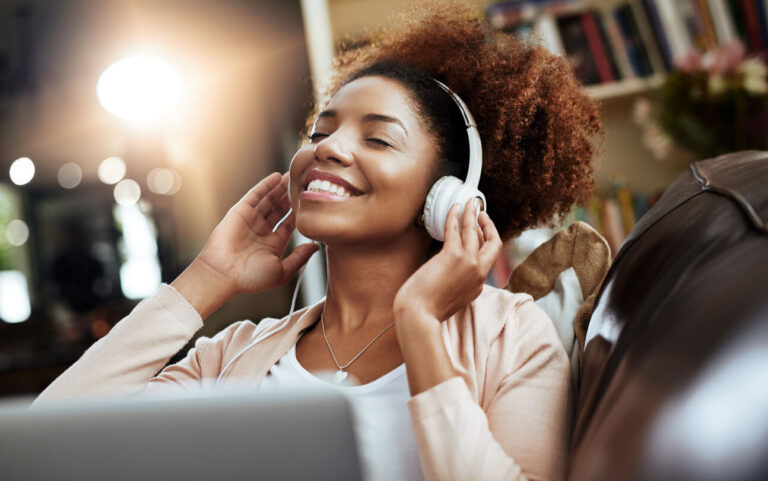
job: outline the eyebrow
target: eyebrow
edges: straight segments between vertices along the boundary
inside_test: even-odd
[[[393,123],[401,127],[404,132],[408,137],[408,132],[402,121],[395,117],[384,115],[383,114],[369,113],[362,117],[362,122],[384,122]],[[337,116],[337,112],[334,110],[324,110],[318,114],[318,118],[334,118]]]

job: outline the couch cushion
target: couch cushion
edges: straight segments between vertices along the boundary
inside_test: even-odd
[[[747,151],[694,163],[665,193],[657,205],[642,218],[622,246],[603,283],[587,333],[569,479],[575,480],[658,479],[751,479],[768,468],[768,414],[768,288],[768,152]],[[722,374],[734,371],[736,365],[739,377]],[[732,453],[725,457],[712,454]]]

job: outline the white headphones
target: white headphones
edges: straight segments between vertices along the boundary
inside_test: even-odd
[[[423,214],[425,226],[430,235],[437,240],[443,241],[446,221],[449,209],[454,203],[459,203],[462,211],[467,202],[472,198],[477,197],[482,200],[482,209],[486,211],[486,201],[485,197],[478,187],[482,166],[482,149],[480,137],[474,119],[466,106],[458,95],[441,82],[435,79],[436,83],[448,93],[460,109],[467,131],[469,146],[469,167],[466,181],[462,182],[459,178],[452,176],[443,176],[434,183],[429,192],[425,204]],[[219,386],[229,368],[248,350],[266,338],[282,330],[288,323],[293,315],[299,287],[304,275],[305,265],[301,270],[293,295],[289,313],[279,326],[261,335],[242,349],[224,365],[215,383],[215,387]],[[290,196],[290,186],[288,192]]]
[[[478,188],[482,167],[482,148],[480,136],[474,119],[466,105],[457,94],[440,81],[434,79],[437,84],[448,93],[460,109],[467,131],[469,146],[469,163],[466,181],[453,176],[443,176],[434,183],[429,192],[426,199],[423,212],[423,220],[428,233],[436,240],[443,241],[448,212],[452,205],[458,203],[462,213],[464,207],[469,200],[477,196],[482,202],[482,210],[487,210],[486,198]]]

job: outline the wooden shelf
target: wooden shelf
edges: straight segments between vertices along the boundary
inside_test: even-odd
[[[596,100],[608,100],[638,94],[659,87],[662,83],[664,78],[664,74],[654,74],[653,76],[638,78],[627,79],[615,82],[587,86],[585,91]]]

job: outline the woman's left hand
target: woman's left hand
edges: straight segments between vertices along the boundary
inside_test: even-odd
[[[441,321],[445,320],[479,296],[489,271],[501,251],[502,241],[492,221],[486,212],[481,211],[476,222],[475,213],[479,205],[479,199],[471,199],[465,207],[463,215],[460,219],[458,205],[453,205],[449,211],[446,223],[445,239],[442,249],[410,276],[395,296],[394,309],[396,319],[401,312],[418,312],[432,316]]]

